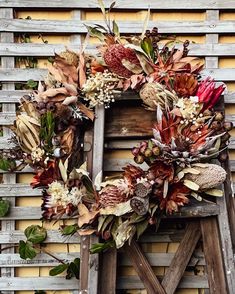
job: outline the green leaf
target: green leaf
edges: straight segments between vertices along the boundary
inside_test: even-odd
[[[64,271],[68,269],[69,264],[61,264],[57,266],[56,266],[49,271],[49,275],[51,276],[55,276],[60,274],[64,272]]]
[[[75,258],[77,259],[73,259],[75,260],[69,264],[67,271],[66,279],[69,279],[73,277],[77,277],[75,278],[78,279],[80,278],[80,260],[79,258]]]
[[[113,21],[113,33],[114,33],[116,37],[120,37],[120,35],[119,28],[116,22],[115,21],[114,19]]]
[[[1,158],[0,159],[0,170],[9,171],[13,170],[16,166],[16,165],[15,161],[7,159]]]
[[[37,254],[36,250],[32,247],[32,243],[27,241],[27,242],[22,241],[24,240],[20,240],[19,245],[19,253],[21,258],[24,259],[33,259]]]
[[[93,254],[102,252],[110,248],[115,247],[115,243],[113,239],[112,241],[108,241],[103,243],[98,243],[92,244],[91,248],[90,249],[90,253]]]
[[[2,200],[1,198],[0,203],[0,217],[4,217],[8,212],[10,207],[10,202],[7,200]]]
[[[154,51],[151,40],[149,38],[145,38],[145,39],[141,41],[141,47],[148,56],[151,57],[152,61],[154,58]]]
[[[47,235],[46,229],[38,225],[32,225],[28,227],[27,227],[24,232],[25,236],[26,236],[28,241],[32,242],[33,244],[37,244],[41,243],[46,239]]]
[[[33,89],[37,87],[38,83],[32,79],[31,79],[27,81],[26,86],[29,88]]]
[[[138,240],[139,238],[144,232],[147,228],[148,226],[148,220],[143,220],[145,221],[136,224],[137,238]]]
[[[77,232],[78,228],[78,225],[76,224],[72,225],[68,225],[62,228],[61,231],[62,235],[72,235]]]
[[[88,33],[91,37],[95,37],[97,38],[102,42],[104,42],[105,38],[104,34],[95,28],[94,28],[90,26],[85,25],[88,31]]]

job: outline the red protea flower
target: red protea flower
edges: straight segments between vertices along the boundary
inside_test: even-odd
[[[175,183],[169,186],[169,188],[167,196],[164,199],[162,194],[161,196],[160,207],[162,210],[164,209],[171,214],[174,211],[178,212],[178,207],[180,206],[184,206],[184,204],[188,204],[189,200],[188,197],[190,193],[190,189],[183,185],[183,183],[179,182],[177,183]]]
[[[124,170],[123,176],[125,181],[130,185],[133,185],[137,183],[137,179],[138,179],[144,176],[144,171],[140,168],[131,164],[130,164],[123,168]]]
[[[52,183],[54,180],[58,179],[58,171],[55,165],[55,162],[53,161],[49,161],[46,169],[42,169],[36,172],[36,174],[33,178],[32,182],[30,184],[33,188],[37,188],[39,187],[43,188],[48,187],[48,185]]]
[[[128,201],[127,200],[127,195],[123,193],[123,191],[118,188],[120,187],[113,185],[109,185],[105,187],[99,192],[99,204],[104,208],[110,206],[114,206],[117,204]]]
[[[109,46],[105,52],[103,57],[110,71],[122,77],[128,78],[132,76],[133,72],[128,69],[123,65],[122,61],[126,60],[135,65],[140,66],[140,63],[133,49],[127,48],[126,48],[121,44],[116,44]]]
[[[220,85],[220,86],[216,88],[215,85],[216,85],[214,80],[209,77],[202,81],[201,81],[197,90],[196,95],[199,99],[199,102],[202,102],[204,105],[202,111],[206,110],[204,109],[209,109],[213,107],[218,101],[220,96],[224,90],[225,88],[225,86],[224,85]]]

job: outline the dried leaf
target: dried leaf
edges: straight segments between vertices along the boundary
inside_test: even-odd
[[[64,105],[68,105],[67,106],[71,104],[75,104],[76,103],[78,98],[76,97],[78,96],[70,96],[66,98],[65,99],[62,104]]]
[[[96,217],[99,212],[100,211],[89,211],[87,207],[83,204],[81,203],[79,204],[78,205],[78,215],[79,213],[78,220],[78,226],[81,228],[84,224],[88,224]]]
[[[100,209],[100,215],[110,215],[121,216],[132,211],[133,211],[130,205],[130,200],[129,200],[126,202],[120,203],[113,207],[108,207]]]
[[[184,182],[183,182],[185,186],[192,190],[197,191],[199,190],[200,186],[193,182],[189,180],[184,180]]]
[[[150,64],[148,60],[145,55],[142,54],[138,52],[136,52],[136,55],[139,61],[144,72],[148,75],[149,75],[154,72],[154,70],[152,66]]]
[[[80,54],[79,57],[79,85],[81,89],[86,82],[86,76],[85,65],[85,61],[84,54]]]
[[[196,200],[201,201],[202,201],[202,197],[197,194],[198,193],[192,192],[191,191],[191,196],[193,196]]]
[[[63,163],[61,159],[59,162],[59,168],[61,176],[64,182],[66,182],[68,177],[67,173],[67,169],[68,165],[66,162],[67,161],[68,163],[68,157],[63,165]]]
[[[103,174],[102,171],[102,169],[96,176],[94,181],[94,185],[97,191],[99,191],[101,189],[102,175]]]
[[[81,112],[87,116],[91,121],[94,121],[95,115],[93,111],[89,109],[83,104],[80,102],[78,102],[77,105]]]
[[[84,236],[91,235],[97,231],[94,229],[80,229],[82,230],[78,230],[78,234],[81,236]]]
[[[133,63],[132,64],[129,60],[125,59],[121,59],[123,60],[121,61],[123,66],[127,68],[127,69],[135,74],[139,74],[142,73],[142,67]]]
[[[185,168],[181,171],[185,174],[186,173],[196,174],[196,175],[200,174],[200,171],[194,168]]]
[[[223,195],[223,191],[222,190],[213,188],[214,189],[209,189],[205,191],[204,192],[209,195],[217,197],[222,197]]]

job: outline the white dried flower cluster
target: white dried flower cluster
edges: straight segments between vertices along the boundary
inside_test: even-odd
[[[183,121],[185,124],[188,121],[193,122],[191,121],[196,120],[197,117],[201,109],[201,108],[200,104],[194,101],[194,99],[187,99],[181,98],[181,100],[180,98],[176,104],[176,107],[178,107],[181,113],[184,120]]]
[[[73,204],[71,205],[77,206],[81,201],[81,200],[85,193],[85,192],[84,188],[80,189],[77,187],[73,187],[69,192],[68,188],[63,185],[59,182],[55,181],[50,184],[49,183],[49,187],[47,191],[50,196],[50,204],[52,207],[61,206],[64,208],[66,208],[68,204]]]
[[[105,105],[105,108],[109,108],[110,103],[115,101],[115,95],[121,92],[116,90],[115,91],[115,87],[118,83],[120,79],[114,74],[107,71],[102,72],[104,73],[99,72],[94,75],[93,75],[87,80],[82,89],[82,90],[85,94],[85,98],[84,99],[89,102],[89,106],[92,108],[96,106],[97,105]]]
[[[31,158],[33,162],[33,163],[38,162],[40,162],[43,158],[44,153],[45,155],[45,151],[39,147],[35,147],[34,149],[33,147],[31,154]]]

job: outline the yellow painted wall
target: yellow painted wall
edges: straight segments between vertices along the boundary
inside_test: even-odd
[[[164,12],[160,11],[151,13],[151,20],[156,21],[204,21],[206,16],[204,12]],[[46,19],[51,20],[55,19],[62,20],[67,20],[72,18],[72,11],[62,11],[58,12],[52,11],[29,11],[25,10],[17,13],[17,18],[25,18],[29,16],[33,19]],[[113,13],[113,16],[116,21],[135,20],[143,21],[146,15],[146,11],[122,12]],[[48,274],[49,268],[20,268],[16,270],[16,275],[20,277],[37,276],[47,276]],[[149,252],[175,252],[177,248],[178,244],[174,243],[171,244],[163,243],[161,244],[145,244],[144,249]],[[47,246],[49,250],[56,252],[79,252],[80,249],[79,245],[71,244],[72,245],[60,244],[48,244]],[[40,196],[36,198],[24,197],[17,198],[17,205],[22,206],[40,206],[41,202]],[[69,44],[70,40],[70,36],[64,35],[55,36],[49,35],[44,35],[44,38],[50,43],[56,43]],[[131,158],[130,151],[116,151],[105,154],[105,158]],[[223,68],[235,67],[235,58],[220,58],[218,67]],[[101,20],[102,16],[100,13],[92,11],[82,12],[83,19],[90,20]],[[183,40],[188,39],[197,43],[205,43],[205,35],[190,36],[190,32],[186,37],[186,35],[178,36]],[[15,228],[22,230],[31,224],[37,224],[41,221],[18,221]],[[235,36],[225,35],[219,38],[219,43],[235,43]],[[220,20],[235,20],[235,13],[227,13],[224,12],[220,14]],[[29,183],[32,176],[23,174],[18,176],[18,182],[23,183]],[[121,275],[136,275],[132,267],[126,267],[121,270]],[[203,291],[186,289],[175,292],[178,294],[198,294]],[[160,275],[164,274],[165,268],[154,268],[155,272]],[[39,66],[45,68],[47,63],[46,59],[40,59]],[[235,107],[230,105],[227,110],[229,114],[235,114]],[[228,83],[228,89],[235,92],[235,83]],[[41,42],[36,35],[32,35],[31,40],[36,43]],[[59,227],[59,222],[55,225],[47,224],[46,227],[55,229]],[[129,293],[139,293],[143,294],[147,291],[133,291]],[[235,152],[231,153],[231,158],[235,160]],[[29,293],[31,294],[31,292],[19,291],[19,294]],[[67,294],[67,292],[63,290],[62,294]],[[231,133],[235,135],[235,131]],[[96,40],[91,41],[96,43]]]

